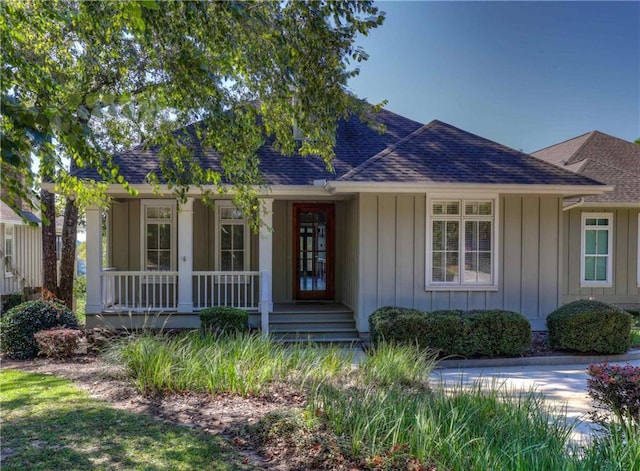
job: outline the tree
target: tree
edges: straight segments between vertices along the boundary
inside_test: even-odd
[[[261,2],[157,1],[93,2],[7,0],[3,2],[0,29],[3,48],[2,80],[2,169],[22,174],[22,178],[3,182],[9,193],[21,198],[32,197],[37,180],[54,183],[56,191],[68,198],[68,206],[80,206],[101,198],[101,185],[75,179],[69,166],[96,168],[104,182],[117,182],[135,194],[110,160],[110,155],[137,142],[161,146],[159,175],[148,175],[152,183],[164,182],[181,201],[190,187],[200,188],[205,197],[226,182],[234,186],[234,200],[257,228],[260,210],[254,188],[261,183],[256,152],[268,135],[283,154],[321,155],[330,168],[337,121],[354,113],[366,114],[366,106],[348,91],[347,80],[358,73],[357,64],[368,56],[354,41],[382,23],[384,17],[370,1],[354,2]],[[223,170],[221,174],[199,166],[188,143],[195,139],[221,153]],[[65,228],[75,232],[74,210],[65,211]],[[198,120],[194,135],[176,130]],[[39,176],[30,169],[32,156],[40,161]],[[294,125],[306,136],[301,144],[294,139]],[[46,256],[50,256],[51,231],[45,234]],[[63,273],[71,270],[63,249]],[[54,203],[46,193],[42,194],[47,209]]]

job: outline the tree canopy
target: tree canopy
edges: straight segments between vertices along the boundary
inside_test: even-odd
[[[3,53],[1,76],[3,186],[11,196],[28,197],[38,177],[56,184],[57,191],[82,201],[96,194],[97,186],[71,178],[65,158],[77,167],[96,168],[105,182],[120,184],[132,191],[109,156],[136,143],[161,146],[161,175],[149,175],[150,182],[165,182],[177,197],[184,197],[190,187],[215,188],[226,182],[233,184],[236,203],[255,218],[258,210],[252,188],[261,183],[256,152],[267,136],[273,137],[276,147],[284,154],[320,155],[330,166],[337,122],[351,114],[364,112],[364,104],[348,91],[347,80],[358,73],[358,63],[368,58],[355,41],[382,23],[384,16],[370,1],[262,1],[258,2],[168,1],[79,2],[69,1],[4,0],[0,28]],[[198,120],[197,137],[203,145],[216,149],[222,155],[223,174],[201,167],[191,153],[187,134],[174,131]],[[302,142],[294,140],[294,125],[306,136]],[[31,158],[40,161],[40,176],[32,170]]]

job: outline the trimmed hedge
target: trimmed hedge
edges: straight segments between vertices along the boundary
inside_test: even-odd
[[[470,357],[518,356],[531,345],[531,328],[527,318],[514,312],[499,310],[471,311],[443,311],[427,312],[397,307],[383,307],[374,312],[369,318],[370,330],[373,344],[383,341],[402,344],[416,344],[421,347],[439,349],[442,356],[452,355]]]
[[[15,359],[27,359],[34,358],[40,351],[34,335],[37,332],[54,328],[63,328],[79,330],[79,325],[76,316],[62,304],[38,300],[23,303],[9,310],[0,322],[0,351],[8,357]]]
[[[560,307],[548,316],[547,323],[550,344],[553,348],[586,353],[615,354],[626,352],[631,346],[631,330],[633,323],[632,315],[614,306],[594,300],[579,300]]]
[[[239,332],[248,330],[248,321],[249,319],[247,311],[231,307],[219,306],[201,310],[199,314],[201,322],[201,327],[203,331],[211,331],[225,333]]]

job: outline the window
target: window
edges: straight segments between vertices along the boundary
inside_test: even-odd
[[[453,289],[495,288],[497,284],[495,247],[497,247],[497,234],[495,217],[497,202],[497,197],[483,199],[428,199],[427,229],[427,267],[426,271],[427,289],[441,288],[445,289]]]
[[[218,201],[216,205],[218,236],[216,239],[217,245],[217,250],[216,265],[218,270],[223,271],[243,271],[248,270],[249,262],[249,234],[248,225],[243,213],[234,207],[230,201]]]
[[[5,277],[13,277],[14,249],[14,225],[4,225],[4,245]]]
[[[612,286],[612,245],[613,215],[610,213],[582,213],[581,259],[581,286],[586,287],[608,287]]]
[[[171,271],[175,270],[175,258],[173,255],[175,252],[176,227],[175,220],[175,202],[171,201],[157,200],[143,200],[142,204],[143,220],[143,252],[142,269],[146,271]]]

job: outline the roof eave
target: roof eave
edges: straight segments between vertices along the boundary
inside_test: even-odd
[[[567,196],[589,196],[598,195],[614,190],[614,186],[602,185],[574,185],[542,184],[494,184],[435,182],[417,182],[413,183],[397,182],[358,182],[330,181],[325,185],[328,191],[334,194],[369,192],[376,192],[385,193],[389,192],[402,193],[412,193],[429,191],[454,192],[462,191],[469,192],[490,192],[508,194],[549,194]]]

